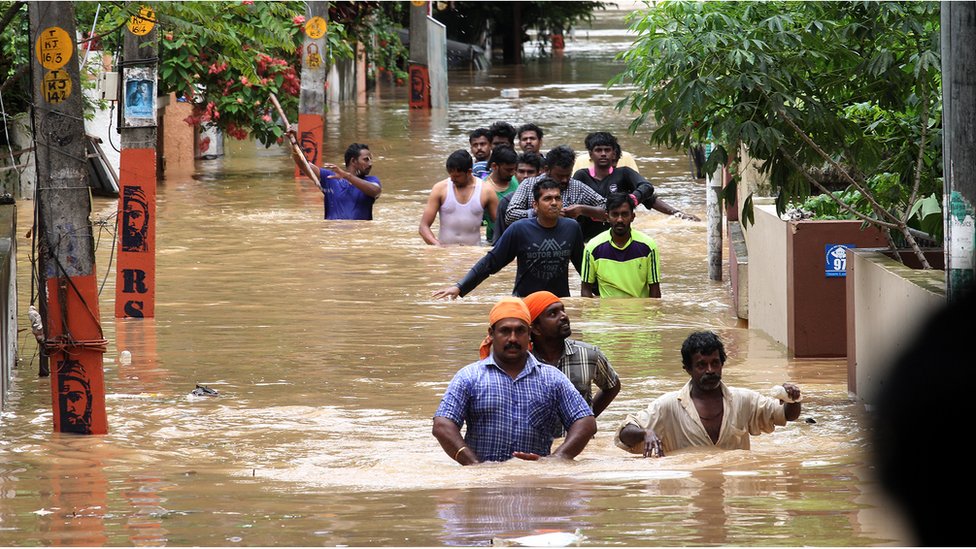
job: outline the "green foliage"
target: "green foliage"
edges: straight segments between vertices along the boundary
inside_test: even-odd
[[[481,35],[489,26],[497,32],[511,29],[514,24],[513,14],[514,2],[457,1],[452,3],[449,10],[435,12],[434,16],[447,25],[448,38],[469,43],[478,43]],[[520,20],[521,28],[517,30],[524,36],[527,30],[533,28],[537,30],[539,38],[547,41],[550,34],[566,32],[578,24],[591,21],[593,12],[597,9],[605,9],[610,2],[598,1],[524,1],[519,3],[521,8]]]
[[[869,186],[881,209],[902,218],[908,214],[915,178],[920,181],[919,196],[939,192],[941,169],[941,124],[939,34],[939,5],[935,2],[670,2],[658,3],[632,15],[631,27],[638,35],[633,48],[620,55],[628,66],[610,85],[632,82],[637,89],[618,105],[638,114],[629,128],[636,133],[653,121],[650,142],[680,149],[706,141],[710,132],[718,145],[706,164],[709,171],[718,163],[734,162],[740,145],[747,145],[750,155],[759,160],[779,195],[777,205],[809,195],[809,173],[829,167],[825,157],[843,167],[856,183]],[[878,208],[861,209],[870,217],[879,218]],[[858,204],[867,196],[843,195]],[[915,170],[921,148],[921,170]]]
[[[19,68],[29,63],[28,27],[27,6],[22,6],[14,17],[0,35],[0,85],[13,77]],[[3,97],[5,110],[8,114],[12,114],[26,111],[29,100],[29,78],[24,78],[15,85],[11,84],[4,92]],[[14,3],[9,1],[0,1],[0,16],[6,13]]]
[[[287,112],[296,112],[299,87],[300,48],[303,38],[304,4],[299,2],[160,2],[146,3],[156,11],[159,51],[159,86],[162,93],[173,92],[192,101],[195,110],[186,122],[218,127],[230,136],[241,139],[251,136],[267,146],[280,141],[284,130],[275,122],[268,96],[275,93]],[[134,4],[103,4],[96,31],[106,49],[119,51],[127,19],[141,8]],[[329,46],[323,54],[324,62],[332,62],[336,56],[352,56],[341,24],[332,23],[326,34]],[[79,19],[89,25],[94,19],[95,6],[80,2]]]
[[[367,78],[374,79],[382,72],[390,72],[397,84],[402,84],[407,77],[406,66],[408,51],[401,42],[397,29],[408,26],[409,13],[408,8],[409,4],[405,2],[381,2],[343,1],[332,3],[330,10],[330,19],[344,24],[351,38],[363,44],[367,58],[371,61]]]

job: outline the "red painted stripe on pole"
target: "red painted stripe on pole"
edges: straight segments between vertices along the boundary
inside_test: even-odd
[[[47,283],[48,308],[47,329],[47,346],[51,367],[51,386],[54,412],[53,421],[55,431],[85,434],[107,434],[103,364],[105,343],[99,320],[97,275],[91,274],[81,276],[48,278]],[[66,311],[66,316],[62,320],[62,311]]]
[[[123,149],[121,155],[119,208],[118,213],[118,249],[115,318],[154,318],[155,283],[156,149]]]

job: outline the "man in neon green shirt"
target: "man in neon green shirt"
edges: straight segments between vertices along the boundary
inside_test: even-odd
[[[597,287],[601,297],[661,297],[659,278],[660,274],[659,258],[656,242],[645,234],[630,228],[635,216],[635,205],[630,196],[622,193],[611,193],[607,199],[606,206],[611,229],[592,238],[587,245],[584,252],[581,291],[582,297],[595,297]]]

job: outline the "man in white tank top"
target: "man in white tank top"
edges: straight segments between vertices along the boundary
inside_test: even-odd
[[[419,225],[419,234],[428,245],[478,245],[481,240],[481,224],[483,215],[486,210],[491,220],[495,220],[498,203],[497,195],[490,185],[484,185],[482,180],[472,175],[472,161],[468,151],[462,149],[454,152],[448,157],[446,165],[449,177],[435,184],[431,191]],[[436,238],[431,228],[439,212],[441,224]]]

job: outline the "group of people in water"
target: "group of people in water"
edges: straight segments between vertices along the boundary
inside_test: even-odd
[[[570,296],[568,269],[570,262],[581,277],[580,296],[661,298],[658,246],[652,238],[631,228],[637,205],[697,222],[698,218],[680,211],[658,197],[652,184],[638,173],[633,157],[622,150],[616,138],[608,132],[589,133],[584,142],[589,157],[578,156],[567,144],[554,147],[542,156],[543,130],[531,122],[517,129],[507,122],[498,122],[469,134],[469,148],[451,152],[446,162],[447,178],[433,185],[419,224],[419,236],[430,245],[479,245],[483,228],[491,249],[456,283],[433,293],[439,298],[463,297],[514,260],[518,261],[512,297],[504,297],[490,310],[487,336],[481,346],[480,359],[456,372],[434,416],[433,433],[446,453],[462,465],[516,458],[535,460],[548,456],[572,459],[582,451],[597,430],[596,419],[620,392],[620,380],[603,351],[572,338],[571,324],[560,298]],[[691,378],[682,389],[659,397],[644,410],[628,416],[615,431],[616,446],[649,458],[693,446],[748,450],[750,438],[800,417],[800,389],[785,382],[774,397],[726,386],[720,378],[727,356],[722,342],[713,332],[694,332],[681,345],[682,365]],[[370,175],[372,158],[367,145],[354,143],[345,152],[345,167],[326,163],[315,172],[324,197],[326,219],[372,219],[372,205],[381,192],[380,180]],[[554,451],[550,447],[558,437],[566,437]],[[432,227],[438,216],[441,222],[436,237]],[[523,152],[515,153],[516,138]]]

